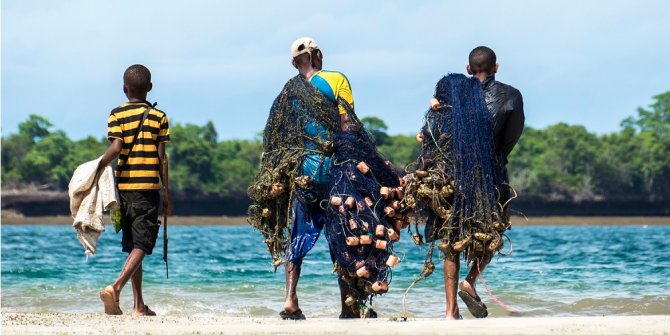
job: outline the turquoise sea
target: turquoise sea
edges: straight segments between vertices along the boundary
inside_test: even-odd
[[[483,274],[489,288],[499,299],[528,316],[566,316],[670,314],[670,226],[526,226],[514,228],[508,233],[513,242],[513,254],[496,258]],[[246,226],[171,226],[170,231],[170,277],[166,280],[160,241],[153,255],[148,257],[144,266],[144,295],[146,303],[161,315],[206,315],[276,317],[283,304],[284,280],[283,267],[275,273],[259,233]],[[101,236],[98,253],[87,260],[71,226],[8,226],[1,226],[2,255],[1,304],[2,312],[103,312],[97,292],[115,279],[126,255],[120,252],[120,237],[110,229]],[[336,317],[339,313],[339,295],[324,237],[305,260],[298,290],[301,306],[307,317]],[[394,271],[389,293],[374,299],[373,306],[383,318],[399,315],[403,308],[401,295],[421,268],[426,249],[414,246],[409,235],[405,232],[395,249],[404,258]],[[444,297],[440,262],[436,259],[438,267],[433,275],[415,286],[406,300],[410,317],[443,317]],[[479,283],[479,293],[488,305],[491,316],[505,316],[509,313],[493,302]],[[130,282],[121,295],[121,307],[127,311],[133,306]],[[462,312],[466,318],[470,316],[461,302]]]

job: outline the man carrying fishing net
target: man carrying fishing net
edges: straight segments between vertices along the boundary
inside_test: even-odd
[[[507,157],[517,142],[523,130],[524,120],[522,96],[518,90],[495,80],[495,74],[498,69],[495,53],[489,48],[481,46],[471,50],[467,70],[472,77],[456,74],[445,76],[437,84],[434,98],[430,100],[431,109],[426,113],[424,126],[417,139],[422,141],[422,153],[417,162],[417,170],[413,175],[406,191],[407,197],[413,200],[417,216],[426,219],[425,235],[427,241],[432,243],[426,262],[429,268],[432,264],[432,251],[435,244],[444,255],[444,276],[446,299],[446,314],[448,319],[461,319],[456,300],[456,293],[465,302],[470,312],[478,319],[488,316],[487,308],[474,289],[476,281],[494,254],[502,250],[505,231],[510,227],[509,216],[507,212],[509,201],[515,197],[513,189],[509,186],[506,168]],[[461,253],[471,266],[465,280],[458,283]]]
[[[281,319],[301,320],[306,318],[299,307],[296,289],[303,259],[315,244],[323,228],[330,220],[323,201],[333,186],[329,184],[334,151],[333,140],[336,133],[348,131],[358,123],[353,112],[353,99],[349,83],[345,76],[338,72],[322,70],[323,54],[313,39],[304,37],[295,41],[291,46],[292,64],[300,74],[288,81],[274,102],[264,131],[263,148],[260,171],[247,192],[254,203],[249,209],[249,223],[262,232],[276,268],[285,262],[286,287],[284,309],[280,313]],[[358,312],[344,302],[350,296],[349,287],[340,282],[343,318],[358,317]],[[334,260],[338,257],[333,255],[331,247],[331,256]]]

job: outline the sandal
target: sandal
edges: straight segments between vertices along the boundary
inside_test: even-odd
[[[299,308],[298,310],[297,310],[293,312],[289,312],[285,310],[281,311],[279,314],[283,321],[284,320],[306,320],[305,316]]]

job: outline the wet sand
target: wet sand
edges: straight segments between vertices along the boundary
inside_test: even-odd
[[[661,225],[670,225],[670,216],[638,216],[624,217],[618,216],[614,217],[594,216],[548,216],[528,217],[528,218],[513,216],[511,219],[513,226],[535,226],[548,225],[581,226],[620,225],[648,225],[652,226]],[[223,226],[248,225],[246,217],[224,216],[173,216],[168,218],[168,224],[173,225],[206,226],[212,225]],[[8,212],[3,211],[0,223],[10,225],[72,225],[72,218],[69,216],[23,216]]]
[[[283,321],[277,318],[198,317],[180,316],[166,316],[135,318],[128,316],[107,316],[101,313],[95,314],[56,314],[50,313],[36,314],[2,313],[2,334],[14,334],[207,334],[394,334],[582,334],[670,334],[670,316],[633,316],[530,318],[505,318],[471,319],[459,321],[448,321],[440,319],[411,319],[405,322],[385,320],[356,320],[342,321],[332,318],[322,318],[303,321]]]

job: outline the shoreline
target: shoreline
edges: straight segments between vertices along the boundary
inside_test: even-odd
[[[566,226],[607,226],[636,225],[665,226],[670,225],[670,216],[614,216],[610,217],[606,216],[538,216],[528,217],[526,221],[525,217],[511,216],[512,227],[519,226],[547,226],[551,225]],[[168,220],[169,225],[200,226],[243,226],[248,225],[246,216],[170,216]],[[3,211],[0,221],[1,225],[72,225],[72,218],[69,216],[24,216],[13,213],[6,213]],[[105,219],[106,224],[109,219]]]
[[[410,334],[531,334],[668,334],[670,330],[670,316],[614,316],[592,317],[513,317],[478,319],[468,319],[454,322],[436,318],[424,319],[413,319],[403,322],[384,319],[348,320],[344,321],[333,318],[316,318],[303,321],[284,321],[277,318],[169,316],[146,317],[108,316],[101,313],[73,314],[51,313],[30,314],[14,313],[2,313],[2,334],[40,334],[51,333],[84,334],[189,334],[212,333],[241,334]]]

